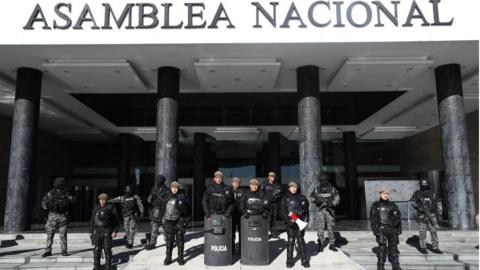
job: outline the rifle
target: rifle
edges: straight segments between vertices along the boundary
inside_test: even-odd
[[[428,208],[424,203],[423,200],[420,199],[421,205],[420,207],[425,214],[428,218],[428,219],[433,226],[434,223],[430,214],[430,212]]]

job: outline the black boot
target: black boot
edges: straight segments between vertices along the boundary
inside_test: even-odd
[[[398,258],[398,255],[392,255],[394,256],[389,256],[389,261],[391,262],[392,266],[392,270],[402,270],[402,268],[400,266]]]
[[[443,254],[443,252],[438,248],[434,249],[433,248],[432,252],[438,254]]]
[[[329,250],[336,252],[339,250],[335,247],[335,245],[334,244],[330,244],[329,246]]]
[[[428,252],[426,248],[420,248],[418,249],[420,253],[424,254],[428,254]]]
[[[52,255],[51,251],[47,251],[43,253],[42,256],[43,257],[51,256]]]
[[[153,242],[148,244],[145,246],[146,251],[147,250],[151,250],[155,248],[156,244],[156,242]]]
[[[323,244],[323,240],[318,239],[317,241],[318,245],[318,251],[319,253],[323,252],[324,248]]]
[[[302,258],[301,261],[301,265],[306,268],[309,268],[310,266],[309,262],[306,258]]]
[[[183,265],[185,264],[184,257],[184,243],[183,241],[179,241],[177,244],[178,252],[178,257],[177,261],[179,265]]]
[[[293,255],[293,249],[294,247],[287,246],[287,258],[286,267],[288,268],[292,268],[294,266]]]
[[[381,262],[377,263],[377,270],[385,270],[384,265],[384,263],[379,263]]]
[[[61,252],[62,256],[68,256],[69,255],[67,251],[65,250]]]

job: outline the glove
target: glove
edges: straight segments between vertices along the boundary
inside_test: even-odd
[[[249,217],[249,215],[245,213],[244,215],[243,215],[245,219],[248,219]]]
[[[89,236],[91,241],[92,247],[94,244],[94,238],[93,233],[89,233]]]
[[[269,218],[269,214],[267,212],[263,212],[262,215],[262,216],[264,219],[268,219]]]

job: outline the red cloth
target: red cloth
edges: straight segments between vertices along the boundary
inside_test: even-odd
[[[294,213],[290,213],[289,216],[292,221],[295,221],[299,218],[297,214]]]

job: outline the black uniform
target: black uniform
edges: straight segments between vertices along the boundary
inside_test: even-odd
[[[151,249],[155,247],[157,240],[165,209],[166,198],[170,191],[165,185],[165,177],[162,175],[158,175],[155,180],[155,184],[152,189],[148,198],[147,201],[151,206],[150,210],[151,230],[150,235],[150,239],[149,243],[146,247],[146,249]]]
[[[166,200],[166,204],[164,216],[164,226],[166,238],[166,257],[164,262],[165,266],[171,263],[171,258],[175,240],[178,250],[178,257],[177,261],[180,265],[184,265],[184,237],[187,225],[189,221],[189,217],[187,217],[187,201],[184,195],[179,193],[175,194],[170,192]]]
[[[111,269],[111,265],[112,253],[111,249],[112,247],[112,233],[118,231],[118,215],[115,206],[108,204],[104,207],[100,207],[100,205],[95,206],[92,213],[90,224],[90,236],[92,240],[92,244],[94,245],[94,270],[100,269],[100,263],[102,248],[105,256],[105,265],[104,269],[107,270]]]
[[[293,257],[293,253],[295,245],[296,240],[298,248],[297,251],[301,259],[301,262],[304,267],[309,267],[309,264],[306,253],[306,247],[304,239],[305,230],[300,231],[299,227],[295,222],[291,220],[289,214],[292,213],[296,214],[298,218],[306,222],[310,221],[309,220],[309,203],[306,197],[299,193],[293,194],[288,191],[286,195],[282,199],[280,205],[280,216],[286,222],[288,240],[287,245],[287,267],[289,268],[294,265]]]
[[[205,216],[209,217],[213,214],[222,214],[226,216],[224,217],[230,218],[234,207],[234,202],[233,195],[231,189],[223,183],[219,184],[214,183],[206,188],[202,201],[202,205]]]
[[[384,269],[384,264],[388,253],[388,259],[392,265],[392,270],[401,270],[398,257],[399,253],[397,246],[399,243],[399,239],[398,235],[402,234],[401,215],[400,210],[396,204],[387,200],[380,200],[373,203],[370,210],[370,221],[372,230],[376,237],[376,240],[379,245],[377,254],[378,262],[378,269]]]
[[[280,201],[284,193],[283,187],[275,181],[272,185],[270,182],[268,182],[262,186],[262,190],[264,194],[268,197],[269,202],[271,203],[270,210],[271,208],[270,217],[270,231],[273,236],[277,235],[275,224],[275,222],[277,219],[279,209],[278,209]]]
[[[240,206],[243,194],[245,193],[245,189],[239,188],[235,190],[231,187],[232,195],[233,193],[234,207],[232,213],[232,247],[236,246],[235,245],[235,234],[238,229],[239,237],[239,250],[241,250],[241,227],[240,229],[241,217],[242,213],[240,211]]]

